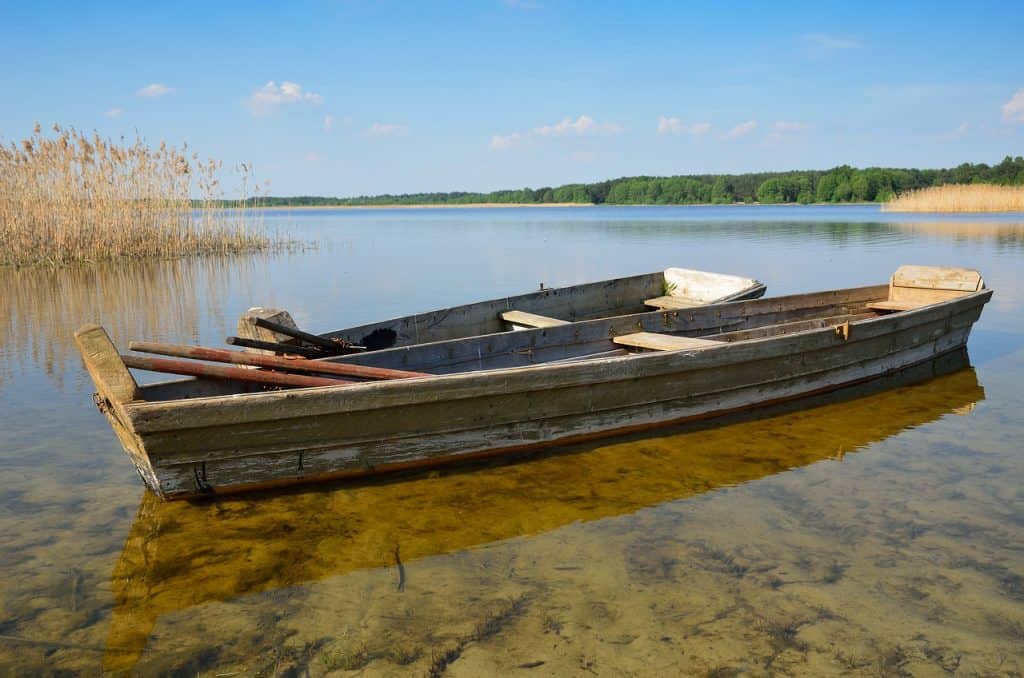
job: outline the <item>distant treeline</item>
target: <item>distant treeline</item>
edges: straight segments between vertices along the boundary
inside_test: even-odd
[[[1008,156],[998,165],[965,163],[950,169],[909,169],[873,168],[857,169],[846,165],[827,170],[752,173],[733,175],[693,175],[666,177],[627,177],[588,184],[569,184],[557,187],[528,188],[480,193],[466,192],[391,194],[345,198],[307,196],[285,197],[259,197],[258,202],[265,206],[361,206],[384,205],[454,205],[484,203],[550,204],[554,203],[633,204],[655,204],[812,203],[884,202],[904,191],[948,184],[980,183],[1006,185],[1024,185],[1024,158]],[[225,201],[227,205],[240,206],[239,201]]]

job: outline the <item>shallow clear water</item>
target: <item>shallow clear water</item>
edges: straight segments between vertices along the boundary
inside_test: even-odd
[[[0,665],[36,671],[306,675],[333,672],[483,674],[519,670],[537,675],[689,673],[1012,674],[1024,671],[1024,422],[1024,217],[885,215],[872,207],[633,208],[275,211],[266,223],[317,247],[287,254],[229,259],[122,264],[89,270],[0,271]],[[517,461],[198,505],[161,503],[146,494],[99,412],[70,337],[84,321],[103,322],[120,346],[135,338],[219,345],[249,305],[284,306],[306,330],[324,331],[393,316],[534,289],[683,266],[757,277],[774,295],[883,282],[903,262],[979,268],[995,294],[970,338],[970,367],[947,360],[939,376],[909,375],[897,383],[706,428],[680,429],[580,446]]]

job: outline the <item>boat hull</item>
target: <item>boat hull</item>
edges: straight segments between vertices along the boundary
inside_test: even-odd
[[[107,411],[148,487],[165,498],[184,498],[372,474],[516,452],[718,416],[838,389],[893,373],[962,348],[991,293],[990,289],[912,311],[851,322],[847,334],[831,326],[791,334],[722,344],[702,351],[676,351],[462,373],[412,381],[365,384],[350,388],[320,388],[208,398],[162,403],[130,403]],[[691,317],[718,319],[777,304],[781,313],[786,303],[770,299],[698,308]],[[665,325],[678,322],[680,317],[657,313]],[[864,299],[878,294],[878,288],[861,288]],[[844,291],[856,304],[857,291]],[[580,334],[586,328],[558,330]]]

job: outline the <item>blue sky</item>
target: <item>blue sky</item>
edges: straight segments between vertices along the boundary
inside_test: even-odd
[[[180,2],[150,7],[142,3],[0,3],[0,140],[27,137],[34,122],[61,123],[113,137],[141,135],[150,142],[182,143],[231,164],[250,160],[273,194],[355,195],[369,193],[533,187],[624,176],[824,168],[839,164],[938,167],[1024,154],[1024,2],[952,3],[844,2],[787,3],[573,2],[558,0],[484,0],[468,3],[325,1],[315,2]]]

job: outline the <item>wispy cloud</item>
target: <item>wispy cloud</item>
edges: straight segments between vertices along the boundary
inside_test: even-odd
[[[522,142],[535,138],[558,137],[568,135],[603,135],[616,134],[623,131],[619,124],[599,122],[590,116],[584,114],[575,119],[567,117],[555,124],[539,126],[525,132],[517,132],[507,135],[493,135],[489,146],[490,150],[506,150]]]
[[[372,136],[384,137],[387,136],[394,136],[404,134],[408,131],[407,127],[401,125],[395,124],[375,122],[368,128],[367,133]]]
[[[121,116],[124,112],[122,108],[114,107],[107,110],[104,114],[107,117],[112,118],[116,118]]]
[[[780,142],[787,138],[790,138],[810,127],[807,123],[796,121],[787,121],[783,120],[775,123],[772,130],[767,137],[765,142],[772,143]]]
[[[703,122],[686,125],[679,117],[673,117],[659,116],[658,121],[657,130],[658,134],[665,135],[669,134],[676,135],[692,135],[697,136],[706,134],[711,131],[712,125],[708,122]]]
[[[152,83],[140,89],[136,93],[137,95],[142,97],[153,98],[163,96],[174,92],[174,89],[162,83]]]
[[[251,94],[249,98],[249,105],[254,114],[260,114],[266,112],[270,107],[299,103],[319,104],[323,103],[323,97],[318,93],[304,91],[301,85],[287,81],[282,81],[280,85],[273,81],[268,81],[265,85]]]
[[[748,134],[755,130],[759,124],[757,120],[748,120],[735,126],[725,134],[725,138],[730,139],[739,138]]]
[[[943,135],[941,137],[948,140],[962,138],[970,129],[970,125],[966,122],[962,122],[957,128]]]
[[[489,149],[498,151],[510,149],[525,138],[525,135],[518,133],[513,133],[509,135],[496,135],[492,136],[489,146]]]
[[[844,36],[818,32],[802,35],[801,39],[805,45],[813,50],[824,52],[843,50],[857,49],[864,46],[857,40]]]
[[[1005,123],[1024,123],[1024,89],[1020,89],[1001,107],[1002,113],[1002,121]]]
[[[324,131],[328,133],[332,132],[334,125],[335,121],[335,117],[329,114],[324,116],[323,125]]]

